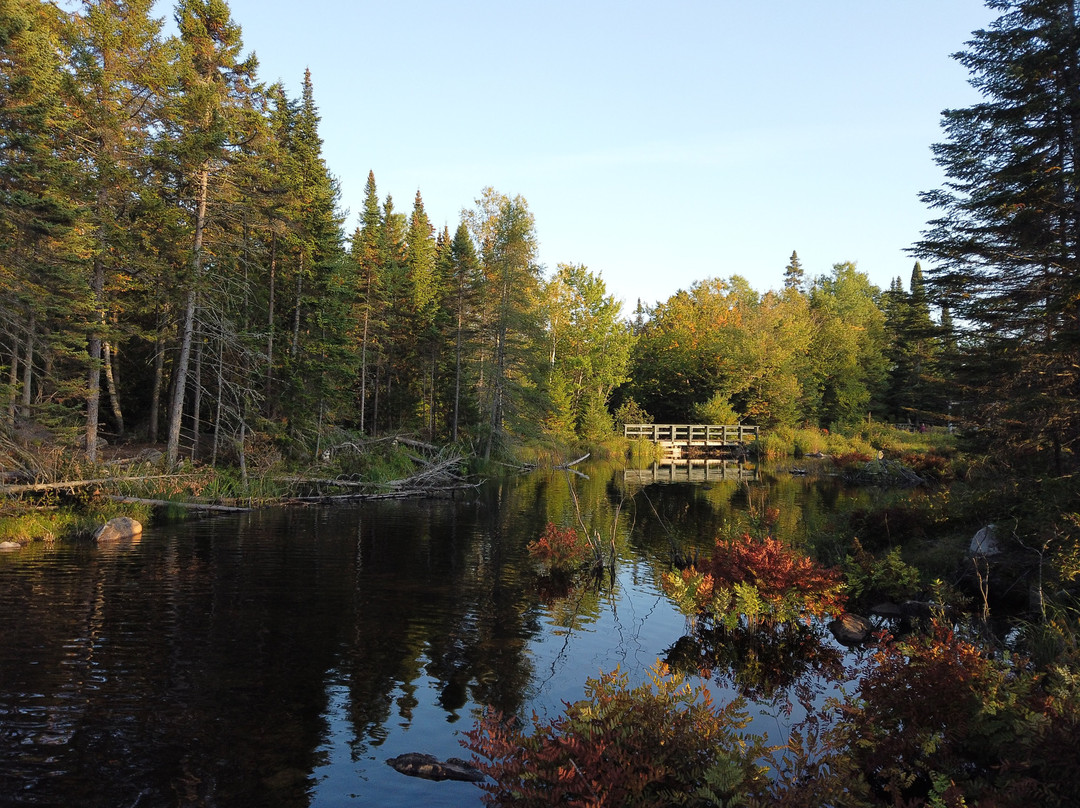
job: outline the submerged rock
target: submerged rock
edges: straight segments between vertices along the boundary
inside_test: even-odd
[[[387,760],[386,763],[402,774],[436,781],[451,780],[470,782],[482,782],[485,778],[484,773],[464,760],[457,758],[450,758],[445,761],[440,761],[432,755],[417,753],[409,753]]]
[[[93,538],[98,542],[106,542],[132,538],[141,534],[143,529],[141,523],[129,517],[124,516],[111,519],[96,531]]]
[[[851,613],[845,613],[839,619],[831,621],[827,626],[837,641],[846,646],[860,645],[869,639],[873,631],[873,625],[867,618]]]

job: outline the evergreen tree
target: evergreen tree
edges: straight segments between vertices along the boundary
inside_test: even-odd
[[[85,332],[71,333],[72,324],[85,324],[89,310],[87,285],[72,269],[71,257],[80,251],[78,185],[82,173],[76,150],[75,88],[71,84],[68,66],[69,17],[54,6],[32,0],[3,0],[0,4],[0,331],[8,371],[0,384],[5,388],[4,427],[13,428],[17,410],[27,417],[36,398],[46,399],[57,391],[44,391],[43,365],[51,363],[53,352],[85,358]],[[66,384],[61,398],[82,398],[86,385],[57,379],[53,383]]]
[[[184,314],[180,332],[178,357],[175,364],[168,418],[167,461],[171,467],[179,460],[180,430],[193,348],[196,340],[196,318],[200,289],[205,283],[206,239],[209,220],[212,173],[219,188],[227,179],[219,169],[228,161],[230,147],[237,141],[244,122],[242,112],[248,100],[257,64],[254,56],[241,58],[242,44],[240,26],[233,21],[225,0],[179,0],[175,13],[179,34],[174,105],[166,121],[172,132],[172,156],[175,161],[181,198],[195,200],[189,218],[190,244],[189,271],[181,281]],[[194,412],[194,432],[199,432],[197,407]],[[197,399],[200,385],[192,385]]]
[[[153,240],[154,217],[147,215],[154,187],[146,181],[152,133],[160,118],[159,108],[168,82],[168,64],[160,37],[161,21],[151,17],[152,0],[84,0],[85,13],[79,18],[73,58],[75,79],[79,84],[79,140],[82,165],[88,174],[84,198],[91,238],[87,274],[93,309],[88,338],[89,368],[87,399],[86,442],[88,455],[92,462],[96,457],[102,356],[110,359],[105,365],[116,430],[122,435],[124,424],[113,364],[117,335],[106,334],[107,324],[119,320],[117,286],[130,288],[135,278],[149,274],[153,256],[138,247]]]
[[[934,147],[935,159],[950,179],[946,187],[923,194],[923,199],[940,214],[915,248],[916,255],[936,262],[928,281],[934,297],[959,317],[968,333],[967,381],[977,394],[970,397],[968,414],[997,445],[1050,449],[1060,471],[1065,451],[1075,451],[1080,437],[1080,223],[1080,22],[1077,4],[1063,0],[993,0],[988,4],[1002,14],[989,28],[977,31],[957,58],[971,73],[971,83],[985,98],[971,107],[944,111],[942,124],[948,140]]]
[[[373,171],[369,171],[365,191],[361,224],[357,229],[352,240],[350,254],[355,267],[354,320],[359,323],[360,335],[359,389],[357,393],[359,400],[359,426],[362,432],[367,429],[369,391],[375,389],[369,378],[369,368],[374,366],[372,348],[377,344],[375,323],[380,314],[379,303],[380,294],[379,279],[382,272],[382,256],[380,245],[383,220]]]
[[[784,288],[799,291],[804,291],[805,281],[805,273],[797,255],[797,252],[793,250],[789,263],[785,269],[784,276]]]
[[[334,411],[344,403],[343,393],[347,386],[345,341],[349,332],[348,311],[351,301],[351,289],[347,289],[341,228],[342,220],[338,211],[339,190],[322,157],[322,141],[318,130],[320,118],[315,101],[310,71],[305,70],[301,99],[296,110],[289,147],[295,172],[291,201],[291,249],[294,266],[293,334],[290,349],[290,395],[294,435],[315,425],[309,419],[313,416],[320,426],[329,411]]]
[[[411,345],[403,345],[404,355],[416,358],[407,364],[416,371],[412,381],[420,408],[424,410],[423,423],[429,438],[433,438],[435,429],[435,378],[438,344],[437,318],[441,298],[445,291],[439,273],[436,242],[433,228],[428,217],[418,189],[409,221],[405,259],[411,323],[407,331],[412,338]]]
[[[459,430],[462,425],[462,386],[471,379],[467,371],[468,357],[473,353],[469,348],[476,335],[474,319],[481,279],[475,247],[466,222],[462,221],[455,232],[449,251],[449,278],[450,292],[446,298],[450,307],[454,353],[451,440],[456,443],[459,438]]]

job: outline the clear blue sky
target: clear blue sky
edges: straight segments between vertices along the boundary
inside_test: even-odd
[[[914,259],[904,254],[931,217],[916,195],[942,184],[929,147],[941,138],[940,111],[976,101],[965,70],[949,56],[994,16],[979,0],[818,0],[655,2],[594,0],[353,2],[349,0],[230,0],[233,17],[242,26],[246,51],[256,51],[264,81],[283,80],[291,96],[297,96],[305,67],[311,69],[327,164],[339,181],[352,232],[370,168],[381,197],[392,194],[397,210],[409,212],[418,188],[436,228],[454,228],[485,186],[526,199],[535,216],[541,261],[550,272],[561,262],[585,264],[630,311],[638,298],[652,304],[703,278],[743,274],[758,291],[779,287],[792,249],[812,277],[827,272],[835,262],[854,261],[880,287],[899,275],[907,282]]]

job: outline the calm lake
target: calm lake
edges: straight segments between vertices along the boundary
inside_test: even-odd
[[[619,666],[638,682],[649,667],[675,650],[688,624],[658,586],[674,552],[708,551],[719,533],[740,531],[769,508],[780,509],[774,533],[796,542],[828,525],[835,509],[875,495],[844,490],[832,479],[726,466],[700,482],[673,482],[674,472],[580,464],[575,472],[536,472],[487,482],[476,494],[453,501],[384,501],[342,506],[275,509],[148,528],[139,542],[121,546],[40,542],[0,556],[0,806],[477,806],[482,792],[469,783],[420,781],[395,772],[384,761],[408,751],[469,758],[458,740],[485,704],[507,712],[553,716],[583,693],[585,679]],[[615,574],[568,584],[543,575],[525,551],[549,523],[576,525],[583,524],[615,545]],[[718,671],[711,679],[714,696],[731,695],[744,655],[765,658],[764,649],[733,650],[733,672]],[[753,728],[781,734],[774,705],[766,698]],[[826,637],[826,654],[840,650]]]

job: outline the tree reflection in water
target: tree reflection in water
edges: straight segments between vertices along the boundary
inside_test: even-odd
[[[743,621],[736,628],[697,626],[693,632],[680,638],[664,652],[667,664],[675,670],[714,678],[718,683],[728,685],[750,701],[771,704],[787,698],[788,691],[800,684],[809,684],[810,680],[837,681],[844,676],[844,652],[828,641],[825,630],[817,623],[810,626],[799,623],[749,626]]]

